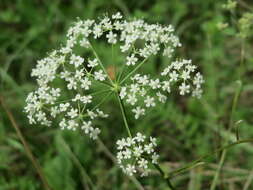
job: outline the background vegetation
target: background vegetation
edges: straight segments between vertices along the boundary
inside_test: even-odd
[[[163,107],[153,111],[143,119],[137,122],[132,119],[130,123],[136,130],[159,137],[159,151],[163,168],[167,171],[178,168],[202,155],[213,151],[227,142],[235,141],[237,128],[241,139],[253,137],[253,50],[252,30],[253,19],[239,20],[247,13],[253,13],[253,1],[238,0],[236,8],[228,10],[222,5],[228,1],[202,0],[189,0],[185,1],[173,0],[68,0],[0,0],[0,92],[3,102],[7,105],[33,153],[42,168],[44,175],[53,190],[96,189],[167,189],[166,184],[154,172],[153,176],[145,178],[127,178],[114,163],[115,148],[114,144],[117,139],[124,136],[123,122],[116,108],[110,110],[112,116],[109,120],[101,121],[102,131],[101,141],[94,142],[77,132],[61,131],[56,128],[49,128],[37,126],[30,126],[23,112],[26,95],[36,87],[35,80],[30,77],[31,70],[35,65],[37,60],[46,56],[47,52],[57,47],[64,41],[67,28],[78,16],[82,19],[95,18],[102,15],[106,12],[113,13],[120,10],[125,16],[142,18],[152,23],[170,24],[174,25],[183,45],[179,52],[181,56],[192,59],[195,64],[199,66],[206,80],[203,98],[199,100],[172,95],[167,103]],[[0,106],[0,189],[35,190],[43,189],[43,185],[30,161],[22,144],[4,108]],[[223,167],[217,181],[217,190],[253,190],[253,149],[252,144],[242,144],[228,150]],[[172,183],[180,190],[209,190],[219,166],[220,154],[215,154],[210,158],[205,160],[206,164],[199,166],[172,179]],[[235,110],[231,112],[235,93],[241,91]],[[100,48],[99,53],[104,57],[110,54],[110,49]],[[159,59],[148,68],[152,73],[152,67],[159,63]],[[228,130],[230,121],[232,121],[232,130]],[[243,121],[238,125],[239,119]]]

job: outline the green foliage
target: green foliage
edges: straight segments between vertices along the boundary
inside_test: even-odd
[[[172,94],[168,102],[161,107],[153,110],[143,119],[136,121],[128,113],[130,120],[130,127],[134,125],[135,131],[144,131],[147,135],[151,134],[159,138],[159,151],[163,168],[166,172],[178,168],[202,155],[210,152],[227,141],[235,141],[235,123],[239,120],[244,120],[238,127],[240,138],[253,137],[253,86],[252,79],[253,67],[252,42],[253,20],[252,11],[253,5],[251,1],[241,0],[236,3],[232,1],[194,0],[181,1],[175,0],[127,0],[91,0],[47,0],[43,1],[27,0],[0,0],[0,7],[0,95],[4,97],[31,149],[40,164],[49,183],[53,190],[61,189],[65,190],[84,189],[140,189],[140,183],[147,189],[167,189],[166,184],[156,175],[146,178],[131,179],[122,174],[115,164],[110,154],[116,152],[114,144],[117,139],[124,136],[123,121],[113,98],[104,106],[106,111],[112,114],[108,120],[99,121],[103,133],[101,138],[105,146],[101,142],[93,143],[79,132],[60,131],[54,127],[48,128],[37,126],[29,126],[23,110],[26,95],[35,88],[35,81],[30,76],[31,69],[35,66],[37,60],[44,57],[50,50],[59,46],[65,40],[64,36],[69,25],[78,17],[82,19],[99,17],[106,12],[111,13],[118,11],[131,18],[142,18],[153,23],[174,24],[183,46],[178,53],[183,57],[192,59],[194,63],[200,67],[206,81],[204,89],[204,96],[201,100],[188,99]],[[4,109],[0,106],[0,189],[38,190],[43,188],[42,184],[11,124]],[[218,180],[218,190],[234,189],[243,189],[249,182],[248,190],[253,189],[251,182],[253,164],[252,153],[252,144],[243,144],[228,151],[222,176],[222,180]],[[197,167],[181,176],[172,179],[172,183],[179,189],[199,190],[208,189],[215,173],[220,155],[214,155],[206,165]],[[231,132],[228,129],[233,98],[237,87],[235,82],[239,79],[242,83],[242,89],[236,109],[233,115],[233,126]],[[95,44],[100,56],[109,63],[111,54],[111,48],[105,48],[103,44]],[[143,72],[150,73],[156,72],[163,61],[155,58]],[[116,57],[115,61],[118,65],[123,61],[122,57]]]

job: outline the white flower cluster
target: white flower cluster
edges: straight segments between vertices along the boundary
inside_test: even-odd
[[[155,151],[156,145],[157,147],[156,139],[151,137],[149,139],[144,135],[140,133],[137,133],[135,137],[131,138],[129,137],[125,139],[126,138],[123,138],[117,141],[117,150],[118,148],[117,157],[117,161],[124,173],[125,173],[130,176],[131,176],[138,172],[139,173],[143,176],[147,176],[150,171],[150,164],[157,164],[158,159],[159,157],[157,153]]]
[[[46,58],[39,60],[31,75],[37,79],[38,87],[35,91],[30,93],[27,97],[25,111],[31,124],[40,124],[52,127],[53,121],[57,122],[61,129],[75,130],[80,129],[92,139],[96,139],[101,130],[95,126],[96,119],[109,117],[109,116],[99,109],[103,101],[95,102],[95,95],[100,94],[100,100],[102,96],[100,92],[117,93],[123,101],[133,107],[132,111],[137,119],[145,114],[146,109],[156,106],[159,103],[166,103],[167,95],[174,89],[178,89],[180,95],[190,94],[195,97],[200,97],[202,92],[201,86],[204,81],[202,76],[197,70],[196,66],[191,63],[191,60],[177,59],[173,59],[173,53],[177,47],[182,46],[178,38],[174,34],[174,30],[172,26],[162,26],[158,24],[149,24],[141,20],[134,19],[129,21],[122,19],[121,13],[116,13],[110,18],[106,16],[98,21],[92,20],[79,20],[72,25],[67,33],[67,41],[61,48],[50,53]],[[137,133],[136,137],[123,139],[117,141],[119,151],[117,155],[118,162],[125,173],[132,175],[139,170],[144,177],[149,171],[149,163],[157,163],[158,156],[155,151],[156,143],[155,138],[148,138],[140,133]],[[96,52],[92,44],[93,40],[104,40],[112,46],[117,44],[125,58],[125,60],[121,67],[114,69],[120,73],[114,73],[115,78],[110,76],[106,69],[109,68],[103,64],[99,56]],[[145,64],[149,58],[156,55],[161,55],[165,57],[169,63],[158,76],[151,76],[139,73],[141,66]],[[105,86],[105,89],[101,89],[99,85]],[[84,57],[84,55],[89,55],[89,57]]]
[[[142,20],[130,20],[132,21],[123,20],[121,14],[117,13],[110,18],[106,16],[97,22],[94,20],[78,20],[67,32],[67,43],[59,49],[54,51],[47,57],[39,61],[36,67],[32,72],[32,76],[37,77],[37,81],[39,85],[37,92],[31,93],[27,99],[28,106],[25,108],[31,123],[38,122],[45,125],[50,125],[51,121],[48,118],[45,110],[46,106],[53,106],[53,117],[62,112],[56,105],[57,100],[61,99],[61,92],[67,90],[74,92],[74,96],[78,95],[81,96],[74,101],[77,105],[69,110],[78,110],[76,114],[79,119],[85,110],[83,109],[77,109],[77,106],[86,107],[86,104],[92,103],[92,97],[85,92],[90,90],[92,83],[111,81],[105,69],[90,43],[91,39],[106,38],[109,44],[119,43],[121,52],[126,54],[126,58],[125,65],[129,66],[128,68],[132,70],[141,65],[151,56],[162,52],[162,55],[168,58],[172,58],[173,53],[176,47],[181,47],[178,37],[173,34],[174,29],[171,25],[167,26],[162,26],[158,24],[150,24],[146,23]],[[136,74],[129,80],[120,81],[120,97],[127,103],[135,107],[132,109],[136,119],[145,114],[146,108],[153,107],[159,102],[165,103],[167,93],[170,93],[172,87],[178,87],[180,95],[183,95],[191,93],[193,96],[200,97],[202,92],[201,87],[204,77],[195,71],[197,67],[192,64],[190,60],[177,60],[168,65],[159,76],[155,78],[146,75]],[[93,51],[94,56],[86,58],[80,57],[75,50],[76,45],[87,50]],[[54,89],[54,81],[59,79],[64,80],[67,88],[62,89],[58,88]],[[53,89],[59,93],[52,93]]]
[[[136,119],[145,114],[145,110],[150,107],[154,107],[159,103],[165,103],[167,99],[167,94],[170,93],[173,88],[178,88],[180,95],[193,94],[191,95],[200,99],[202,92],[201,86],[204,81],[202,76],[199,72],[195,72],[197,67],[191,63],[191,60],[173,61],[168,67],[166,67],[158,78],[153,79],[147,75],[143,75],[137,74],[131,78],[131,82],[121,87],[120,94],[121,99],[126,100],[124,101],[132,106],[136,106],[131,110],[135,115]]]
[[[89,135],[92,139],[96,139],[101,130],[93,125],[94,118],[105,118],[109,115],[97,108],[91,110],[93,98],[91,93],[92,91],[91,87],[98,81],[105,81],[107,76],[102,69],[94,68],[98,66],[98,59],[96,58],[86,60],[80,56],[75,54],[70,47],[63,47],[62,49],[53,51],[48,57],[38,61],[37,67],[33,69],[32,76],[36,77],[39,88],[29,94],[26,100],[27,104],[24,111],[27,113],[30,124],[40,124],[48,126],[52,126],[52,121],[56,121],[60,119],[59,126],[62,129],[74,130],[79,129],[83,130],[85,134]],[[60,80],[62,84],[57,88],[55,87]],[[69,97],[65,97],[67,92],[69,92]],[[72,51],[66,51],[67,48]],[[67,45],[69,45],[68,41]]]

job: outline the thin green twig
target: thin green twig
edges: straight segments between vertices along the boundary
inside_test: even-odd
[[[63,146],[63,147],[69,155],[80,171],[80,172],[82,176],[85,180],[85,181],[82,180],[83,185],[84,183],[85,189],[89,189],[88,185],[86,184],[86,180],[92,188],[93,190],[97,189],[94,183],[90,177],[87,173],[85,169],[82,165],[78,158],[76,156],[72,151],[69,146],[66,142],[62,136],[60,136],[59,139],[61,142]]]
[[[90,111],[93,111],[105,102],[107,99],[108,98],[112,95],[113,92],[108,93],[105,97],[104,95],[104,98]]]
[[[0,103],[5,111],[8,117],[12,124],[12,125],[21,141],[24,147],[26,153],[28,157],[31,161],[38,174],[40,179],[41,179],[43,185],[46,190],[51,190],[51,189],[48,183],[41,167],[37,161],[24,137],[20,130],[18,125],[13,115],[5,103],[4,99],[1,95],[0,97]]]
[[[133,74],[147,61],[148,57],[146,58],[140,63],[138,63],[140,64],[136,66],[122,81],[120,81],[120,85],[121,84],[126,80]]]
[[[123,102],[120,97],[118,93],[117,92],[115,93],[119,103],[123,118],[126,130],[127,130],[129,137],[131,137],[132,139],[132,137],[128,124],[126,114],[125,108]]]
[[[158,170],[161,175],[162,177],[163,175],[164,181],[165,179],[168,186],[169,186],[171,190],[177,190],[175,188],[170,181],[169,177],[166,175],[166,174],[161,168],[158,164],[153,164],[157,170]]]
[[[175,177],[180,174],[184,172],[185,172],[190,169],[196,165],[200,163],[203,163],[203,160],[213,156],[218,153],[228,149],[236,145],[246,143],[253,143],[253,139],[243,139],[245,140],[240,140],[235,142],[219,148],[214,151],[211,153],[204,155],[200,157],[194,161],[188,164],[187,165],[175,170],[170,172],[168,175],[169,178],[171,178]]]
[[[233,102],[231,112],[230,118],[228,131],[230,132],[232,130],[233,124],[233,118],[238,101],[241,90],[242,85],[241,81],[237,81],[238,85],[238,89],[237,87],[233,100]],[[216,187],[219,175],[222,169],[222,167],[224,163],[226,156],[227,152],[226,148],[223,152],[222,150],[221,157],[219,163],[219,165],[214,177],[211,185],[211,189],[209,190],[214,190]],[[227,144],[227,140],[225,138],[225,144]]]
[[[114,84],[108,73],[103,65],[103,64],[98,55],[93,47],[91,43],[90,42],[90,47],[96,58],[97,58],[100,65],[103,70],[107,76],[109,80],[113,87]]]

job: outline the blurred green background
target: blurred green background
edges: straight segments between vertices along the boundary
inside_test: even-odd
[[[145,178],[127,178],[114,163],[116,150],[114,145],[117,138],[124,137],[123,122],[117,110],[111,110],[111,118],[100,123],[103,129],[101,141],[93,142],[80,133],[38,126],[30,126],[23,111],[27,94],[36,88],[35,80],[30,77],[31,69],[35,67],[36,61],[46,56],[50,50],[59,47],[60,43],[64,42],[67,29],[77,16],[82,19],[94,19],[106,13],[110,14],[120,11],[127,17],[133,17],[142,18],[151,23],[173,24],[184,46],[177,51],[180,56],[191,59],[199,67],[205,78],[204,93],[203,98],[199,100],[171,95],[168,102],[138,122],[133,119],[130,122],[134,131],[142,131],[146,134],[155,136],[159,138],[159,147],[158,151],[161,156],[160,160],[164,170],[169,171],[177,168],[223,145],[227,141],[235,141],[237,127],[241,139],[253,137],[253,49],[252,30],[253,20],[240,20],[245,13],[253,13],[253,1],[238,0],[236,8],[229,10],[223,5],[228,1],[216,0],[94,0],[0,0],[0,94],[13,115],[33,153],[42,168],[48,182],[52,190],[101,189],[148,189],[167,189],[166,184],[159,177],[155,171],[152,176]],[[44,189],[36,171],[33,166],[4,109],[0,106],[0,190],[36,190]],[[229,150],[225,159],[225,163],[218,181],[217,190],[253,190],[253,144],[241,144]],[[209,190],[217,169],[220,155],[218,154],[207,160],[205,165],[199,166],[171,180],[178,190]],[[238,79],[240,79],[242,87],[236,108],[232,116],[233,124],[242,119],[240,124],[234,125],[231,131],[227,130],[231,116],[233,98],[238,88]],[[105,56],[110,54],[110,49],[101,49],[99,53]],[[238,35],[246,30],[246,36]]]

